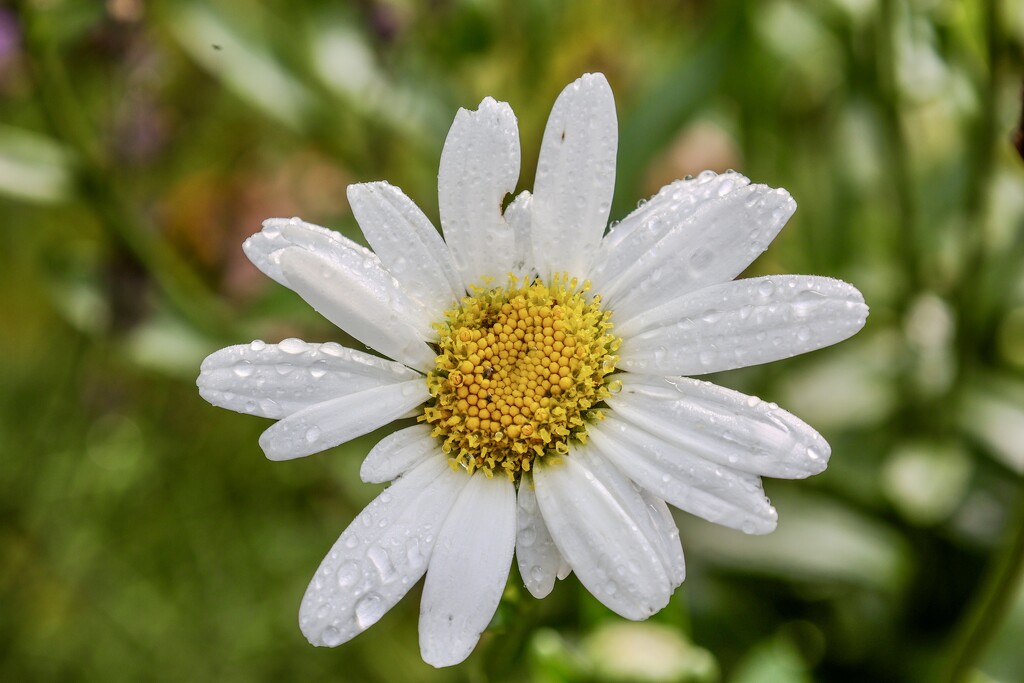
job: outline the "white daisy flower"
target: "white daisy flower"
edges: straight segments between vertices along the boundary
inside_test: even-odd
[[[778,516],[763,492],[760,477],[802,478],[825,470],[830,447],[811,427],[773,404],[688,377],[774,361],[836,343],[861,329],[868,311],[857,289],[834,279],[809,276],[774,276],[732,281],[766,248],[796,208],[786,191],[754,184],[738,173],[710,173],[670,184],[605,234],[614,185],[617,133],[613,95],[603,75],[587,74],[566,88],[556,100],[543,137],[533,195],[524,191],[502,211],[503,199],[516,188],[521,165],[517,122],[509,105],[486,97],[476,111],[459,110],[442,151],[438,187],[443,237],[403,191],[384,182],[352,185],[347,195],[372,252],[339,234],[297,219],[270,219],[244,245],[245,253],[265,274],[293,290],[338,327],[390,360],[331,343],[313,344],[289,338],[274,346],[260,341],[219,350],[204,361],[198,383],[201,395],[214,405],[278,420],[259,439],[268,458],[285,461],[331,448],[400,418],[416,417],[418,423],[389,435],[370,452],[360,470],[365,482],[394,482],[360,513],[331,549],[312,579],[298,612],[301,630],[314,645],[337,646],[371,626],[425,574],[419,627],[421,656],[436,667],[458,664],[470,654],[498,606],[515,555],[526,588],[540,599],[571,572],[604,604],[627,619],[643,620],[664,607],[686,573],[678,531],[666,503],[713,522],[755,535],[773,531]]]

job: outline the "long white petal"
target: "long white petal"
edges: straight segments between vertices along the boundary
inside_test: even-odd
[[[517,499],[517,523],[516,556],[519,569],[525,585],[531,594],[538,599],[544,598],[551,592],[558,572],[565,562],[551,537],[538,506],[531,477],[524,476],[520,483]]]
[[[769,533],[777,525],[777,514],[766,498],[758,478],[705,460],[657,438],[631,423],[610,416],[601,422],[590,426],[589,435],[595,447],[636,483],[674,506],[710,521],[753,534]]]
[[[614,189],[618,133],[614,99],[609,85],[603,74],[586,74],[565,88],[556,100],[546,126],[539,157],[534,188],[532,237],[534,259],[541,277],[548,281],[553,273],[568,272],[570,276],[584,277],[598,248],[607,223]]]
[[[649,491],[641,490],[641,496],[647,505],[651,520],[658,533],[657,537],[663,542],[663,551],[667,557],[666,566],[673,588],[682,584],[685,579],[685,561],[678,528],[666,503]]]
[[[645,536],[656,553],[670,582],[669,591],[683,581],[674,582],[684,569],[675,565],[678,559],[666,531],[670,536],[672,532],[659,516],[660,512],[650,506],[651,497],[645,498],[644,493],[616,466],[610,461],[595,447],[577,449],[571,456],[575,458],[590,471],[615,498],[633,521],[632,528]]]
[[[329,342],[323,344],[307,343],[297,339],[287,339],[278,344],[268,345],[261,341],[224,348],[208,356],[203,362],[197,384],[201,396],[214,405],[236,411],[277,419],[331,399],[376,387],[418,378],[419,374],[403,365]]]
[[[425,572],[437,537],[437,531],[468,478],[462,474],[452,472],[443,456],[425,461],[384,491],[360,513],[338,539],[320,565],[307,589],[298,613],[301,631],[313,645],[333,647],[349,640],[371,626],[407,592]]]
[[[830,446],[813,428],[776,405],[705,381],[682,377],[666,378],[625,373],[621,376],[622,390],[606,401],[614,416],[629,422],[688,453],[726,467],[759,475],[789,479],[802,478],[819,473],[826,468],[830,454]]]
[[[340,268],[334,263],[313,252],[291,246],[276,253],[281,269],[293,290],[330,321],[363,343],[400,362],[423,371],[433,369],[435,355],[424,342],[427,338],[396,302],[401,295],[398,285],[374,258],[365,260],[368,267],[357,270],[350,267]]]
[[[425,380],[416,379],[408,381],[376,387],[320,403],[299,411],[279,421],[263,432],[258,442],[270,460],[285,460],[306,456],[335,446],[367,433],[405,415],[409,411],[429,398]]]
[[[609,231],[603,240],[589,275],[595,291],[606,297],[619,291],[618,279],[672,229],[682,224],[707,202],[723,196],[750,183],[749,179],[735,172],[720,174],[707,170],[694,178],[676,181],[664,187],[648,201],[642,203]]]
[[[557,464],[537,467],[533,473],[538,503],[549,530],[561,554],[569,563],[585,587],[602,603],[625,618],[636,620],[645,619],[664,607],[670,596],[670,582],[659,554],[645,535],[638,530],[634,519],[607,486],[586,467],[574,453]]]
[[[773,189],[763,185],[746,185],[732,190],[723,196],[703,203],[694,213],[680,223],[674,225],[648,250],[637,257],[614,282],[610,288],[600,292],[606,305],[624,319],[689,292],[733,279],[764,251],[795,210],[796,204],[785,190]]]
[[[514,485],[505,477],[488,478],[480,471],[470,477],[440,529],[423,588],[419,626],[421,655],[426,662],[438,667],[459,664],[471,653],[495,611],[505,588],[514,550],[516,530],[516,497]]]
[[[863,327],[868,311],[860,291],[847,283],[825,277],[781,275],[734,281],[697,290],[616,324],[616,333],[623,338],[618,367],[629,371],[668,375],[697,375],[770,362],[825,347],[850,337]]]
[[[377,443],[363,461],[360,471],[360,478],[366,483],[382,483],[391,481],[404,474],[432,455],[440,453],[438,441],[430,436],[431,426],[424,424],[419,424],[392,433]]]
[[[386,268],[399,283],[406,294],[421,303],[424,309],[432,314],[428,323],[435,322],[463,296],[465,289],[449,249],[436,229],[415,203],[398,188],[384,182],[349,185],[347,193],[353,213],[367,240]]]
[[[512,267],[514,236],[501,212],[505,195],[514,191],[520,172],[520,149],[518,128],[515,116],[508,104],[488,97],[483,100],[476,111],[459,110],[447,137],[441,156],[438,178],[439,210],[444,235],[466,287],[482,284],[482,278],[493,278],[497,285],[503,286]]]

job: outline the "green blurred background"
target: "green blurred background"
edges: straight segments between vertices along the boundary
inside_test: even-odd
[[[770,682],[1024,680],[1024,600],[1018,592],[1024,548],[1024,165],[1010,141],[1020,115],[1024,6],[1020,1],[866,0],[625,3],[459,0],[287,1],[6,0],[0,4],[0,549],[0,681],[474,680]],[[291,293],[255,271],[239,248],[265,217],[298,215],[360,239],[343,192],[348,183],[384,179],[402,187],[436,220],[436,164],[453,113],[489,95],[510,102],[519,117],[523,147],[522,188],[530,188],[546,114],[560,89],[585,71],[604,71],[617,97],[620,133],[616,219],[668,181],[704,170],[736,168],[757,181],[789,189],[801,208],[749,274],[814,273],[842,278],[860,287],[873,310],[863,333],[836,348],[712,379],[780,403],[820,430],[834,447],[829,471],[805,482],[765,482],[781,517],[778,532],[757,539],[678,515],[690,574],[668,608],[644,625],[624,622],[600,606],[570,577],[544,602],[530,598],[514,571],[493,625],[465,665],[439,672],[420,662],[417,643],[418,587],[369,632],[333,651],[309,647],[295,623],[306,582],[337,535],[380,488],[358,482],[359,461],[380,434],[296,462],[270,463],[256,445],[265,421],[211,408],[193,386],[201,358],[219,347],[256,339],[347,340]]]

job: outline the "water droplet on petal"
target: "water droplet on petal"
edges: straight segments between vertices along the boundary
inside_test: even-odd
[[[282,341],[278,344],[278,347],[282,352],[293,355],[305,352],[308,348],[308,344],[300,339],[294,338],[289,338]]]
[[[327,373],[328,365],[325,360],[322,359],[315,362],[310,366],[309,371],[312,378],[317,379],[322,377]]]
[[[310,444],[314,443],[320,439],[322,433],[320,428],[316,426],[312,426],[305,431],[305,437],[306,441]]]
[[[254,368],[251,362],[247,360],[244,360],[235,366],[234,372],[238,377],[243,378],[251,376],[254,372]]]
[[[357,604],[355,611],[357,623],[360,629],[365,629],[377,622],[383,615],[385,611],[385,604],[380,596],[371,593],[362,598]]]
[[[336,628],[332,626],[329,626],[322,631],[321,636],[321,640],[325,646],[332,647],[339,645],[342,641],[342,636],[340,631]]]
[[[257,352],[261,351],[266,348],[266,343],[261,340],[253,340],[250,345],[250,349]]]
[[[772,295],[775,288],[773,283],[769,280],[765,280],[759,285],[758,290],[759,294],[764,297],[768,297]]]
[[[349,561],[340,566],[337,572],[337,582],[340,588],[348,588],[355,584],[359,578],[361,573],[359,565],[353,561]]]
[[[377,571],[382,582],[387,583],[395,579],[397,573],[393,564],[386,550],[378,546],[375,546],[369,550],[367,554]]]

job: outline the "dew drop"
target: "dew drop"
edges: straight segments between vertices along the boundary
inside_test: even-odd
[[[759,285],[758,290],[759,294],[764,297],[768,297],[772,295],[775,289],[774,284],[769,280],[765,280]]]
[[[538,565],[534,565],[531,569],[530,574],[532,581],[536,583],[539,583],[543,581],[545,577],[545,573],[542,567]]]
[[[756,532],[756,527],[752,521],[744,521],[741,526],[741,531],[748,535],[752,535]]]
[[[264,224],[262,234],[266,237],[272,240],[278,238],[280,235],[280,228],[277,223],[269,222]]]
[[[349,588],[359,580],[359,565],[354,562],[349,561],[338,567],[338,586],[341,588]]]
[[[356,547],[359,543],[359,539],[353,535],[351,535],[346,539],[345,544],[347,548],[352,549]]]
[[[322,377],[327,373],[328,365],[325,360],[321,359],[312,364],[309,369],[309,373],[313,379],[318,379]]]
[[[797,333],[797,337],[800,341],[805,342],[809,341],[811,337],[811,331],[808,327],[804,326],[798,329]]]
[[[294,338],[288,338],[279,342],[278,347],[282,352],[293,355],[305,352],[308,348],[308,344],[300,339]]]
[[[357,604],[355,612],[357,623],[360,629],[365,629],[377,622],[383,615],[385,611],[385,606],[382,598],[378,595],[371,593],[362,598]]]
[[[397,573],[393,564],[386,550],[378,546],[375,546],[369,550],[367,554],[377,571],[383,583],[387,583],[395,579]]]
[[[261,351],[266,348],[266,343],[261,340],[255,340],[250,343],[250,349],[257,352]]]
[[[517,540],[517,545],[524,547],[532,546],[536,540],[536,531],[533,526],[529,526],[520,530]]]
[[[330,613],[330,605],[326,603],[323,604],[317,609],[316,614],[317,619],[324,620]]]
[[[712,324],[720,320],[722,316],[722,311],[714,309],[710,309],[703,313],[701,319],[706,323]]]
[[[761,399],[755,396],[749,396],[746,400],[746,405],[751,408],[755,408],[761,403]]]
[[[245,412],[252,413],[256,411],[257,405],[255,400],[247,400],[244,406]]]
[[[311,426],[306,430],[305,434],[305,438],[308,444],[312,444],[319,440],[321,436],[321,429],[316,426]]]
[[[406,556],[410,567],[414,569],[422,567],[424,560],[423,554],[420,545],[419,539],[413,537],[408,540],[406,544]]]
[[[251,362],[247,360],[243,360],[233,368],[235,375],[241,378],[245,378],[250,376],[254,373],[254,368]]]
[[[321,640],[325,646],[332,647],[339,645],[342,641],[342,636],[340,631],[336,627],[330,626],[321,631]]]

